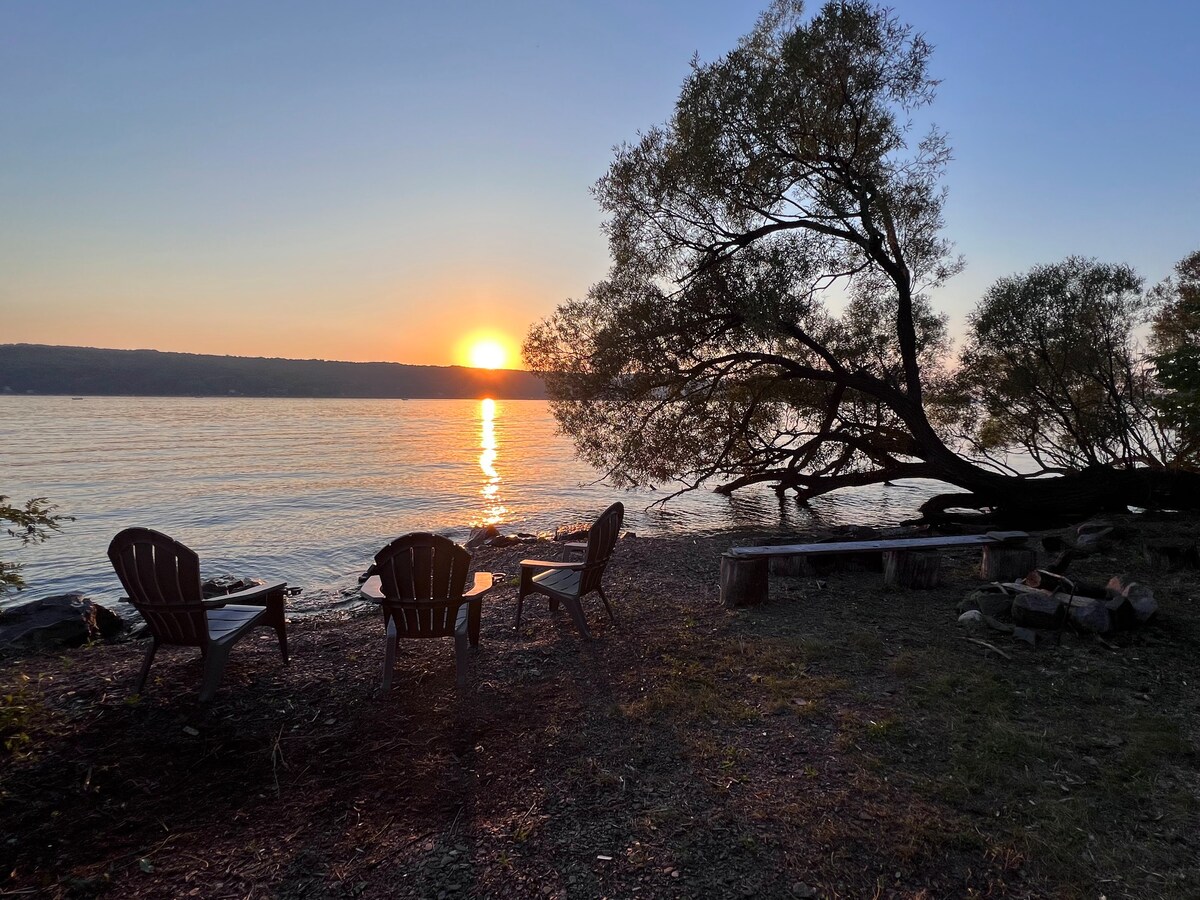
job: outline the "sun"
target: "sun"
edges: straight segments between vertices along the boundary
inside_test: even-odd
[[[499,341],[488,339],[475,341],[469,348],[469,358],[471,366],[477,368],[496,369],[504,366],[508,358],[508,351]]]

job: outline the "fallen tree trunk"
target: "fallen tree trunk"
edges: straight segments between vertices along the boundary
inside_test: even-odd
[[[1200,509],[1200,473],[1177,470],[1140,468],[1136,469],[1117,469],[1094,467],[1068,476],[1024,479],[1009,476],[994,476],[970,485],[970,492],[941,494],[931,498],[919,507],[923,517],[930,520],[944,518],[948,510],[956,508],[993,510],[1001,520],[1025,520],[1032,516],[1077,520],[1099,512],[1124,511],[1130,506],[1155,509]],[[956,485],[961,479],[947,477],[947,481]]]

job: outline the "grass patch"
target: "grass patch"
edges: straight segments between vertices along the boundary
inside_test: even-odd
[[[0,746],[6,756],[19,758],[30,753],[34,746],[34,735],[46,714],[40,693],[33,684],[30,677],[22,673],[16,677],[16,687],[0,696]]]

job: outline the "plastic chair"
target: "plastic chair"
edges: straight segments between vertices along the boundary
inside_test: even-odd
[[[284,582],[264,585],[207,600],[203,599],[198,555],[186,546],[161,533],[147,528],[128,528],[114,536],[107,553],[130,602],[144,618],[153,637],[135,688],[141,694],[158,647],[163,644],[198,647],[204,660],[204,673],[199,700],[205,702],[211,700],[219,686],[231,647],[255,626],[273,627],[276,632],[284,665],[289,664],[284,613]]]

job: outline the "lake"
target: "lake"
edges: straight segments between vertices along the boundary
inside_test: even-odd
[[[46,543],[22,549],[5,536],[0,558],[23,563],[26,591],[5,597],[5,604],[77,589],[102,602],[115,602],[122,592],[104,553],[114,533],[138,524],[163,531],[198,551],[205,575],[226,573],[284,580],[305,590],[290,606],[299,613],[325,607],[368,566],[375,552],[394,537],[410,531],[434,531],[464,541],[474,526],[492,523],[504,533],[552,531],[557,525],[589,519],[616,499],[626,503],[626,527],[640,534],[703,532],[740,527],[806,529],[816,516],[823,524],[891,524],[913,516],[919,503],[938,489],[936,482],[915,481],[818,497],[808,511],[760,486],[730,498],[699,490],[674,499],[664,507],[650,506],[666,492],[620,491],[596,482],[597,474],[575,458],[570,440],[558,433],[545,401],[385,400],[0,396],[0,492],[18,501],[45,495],[76,520]]]

